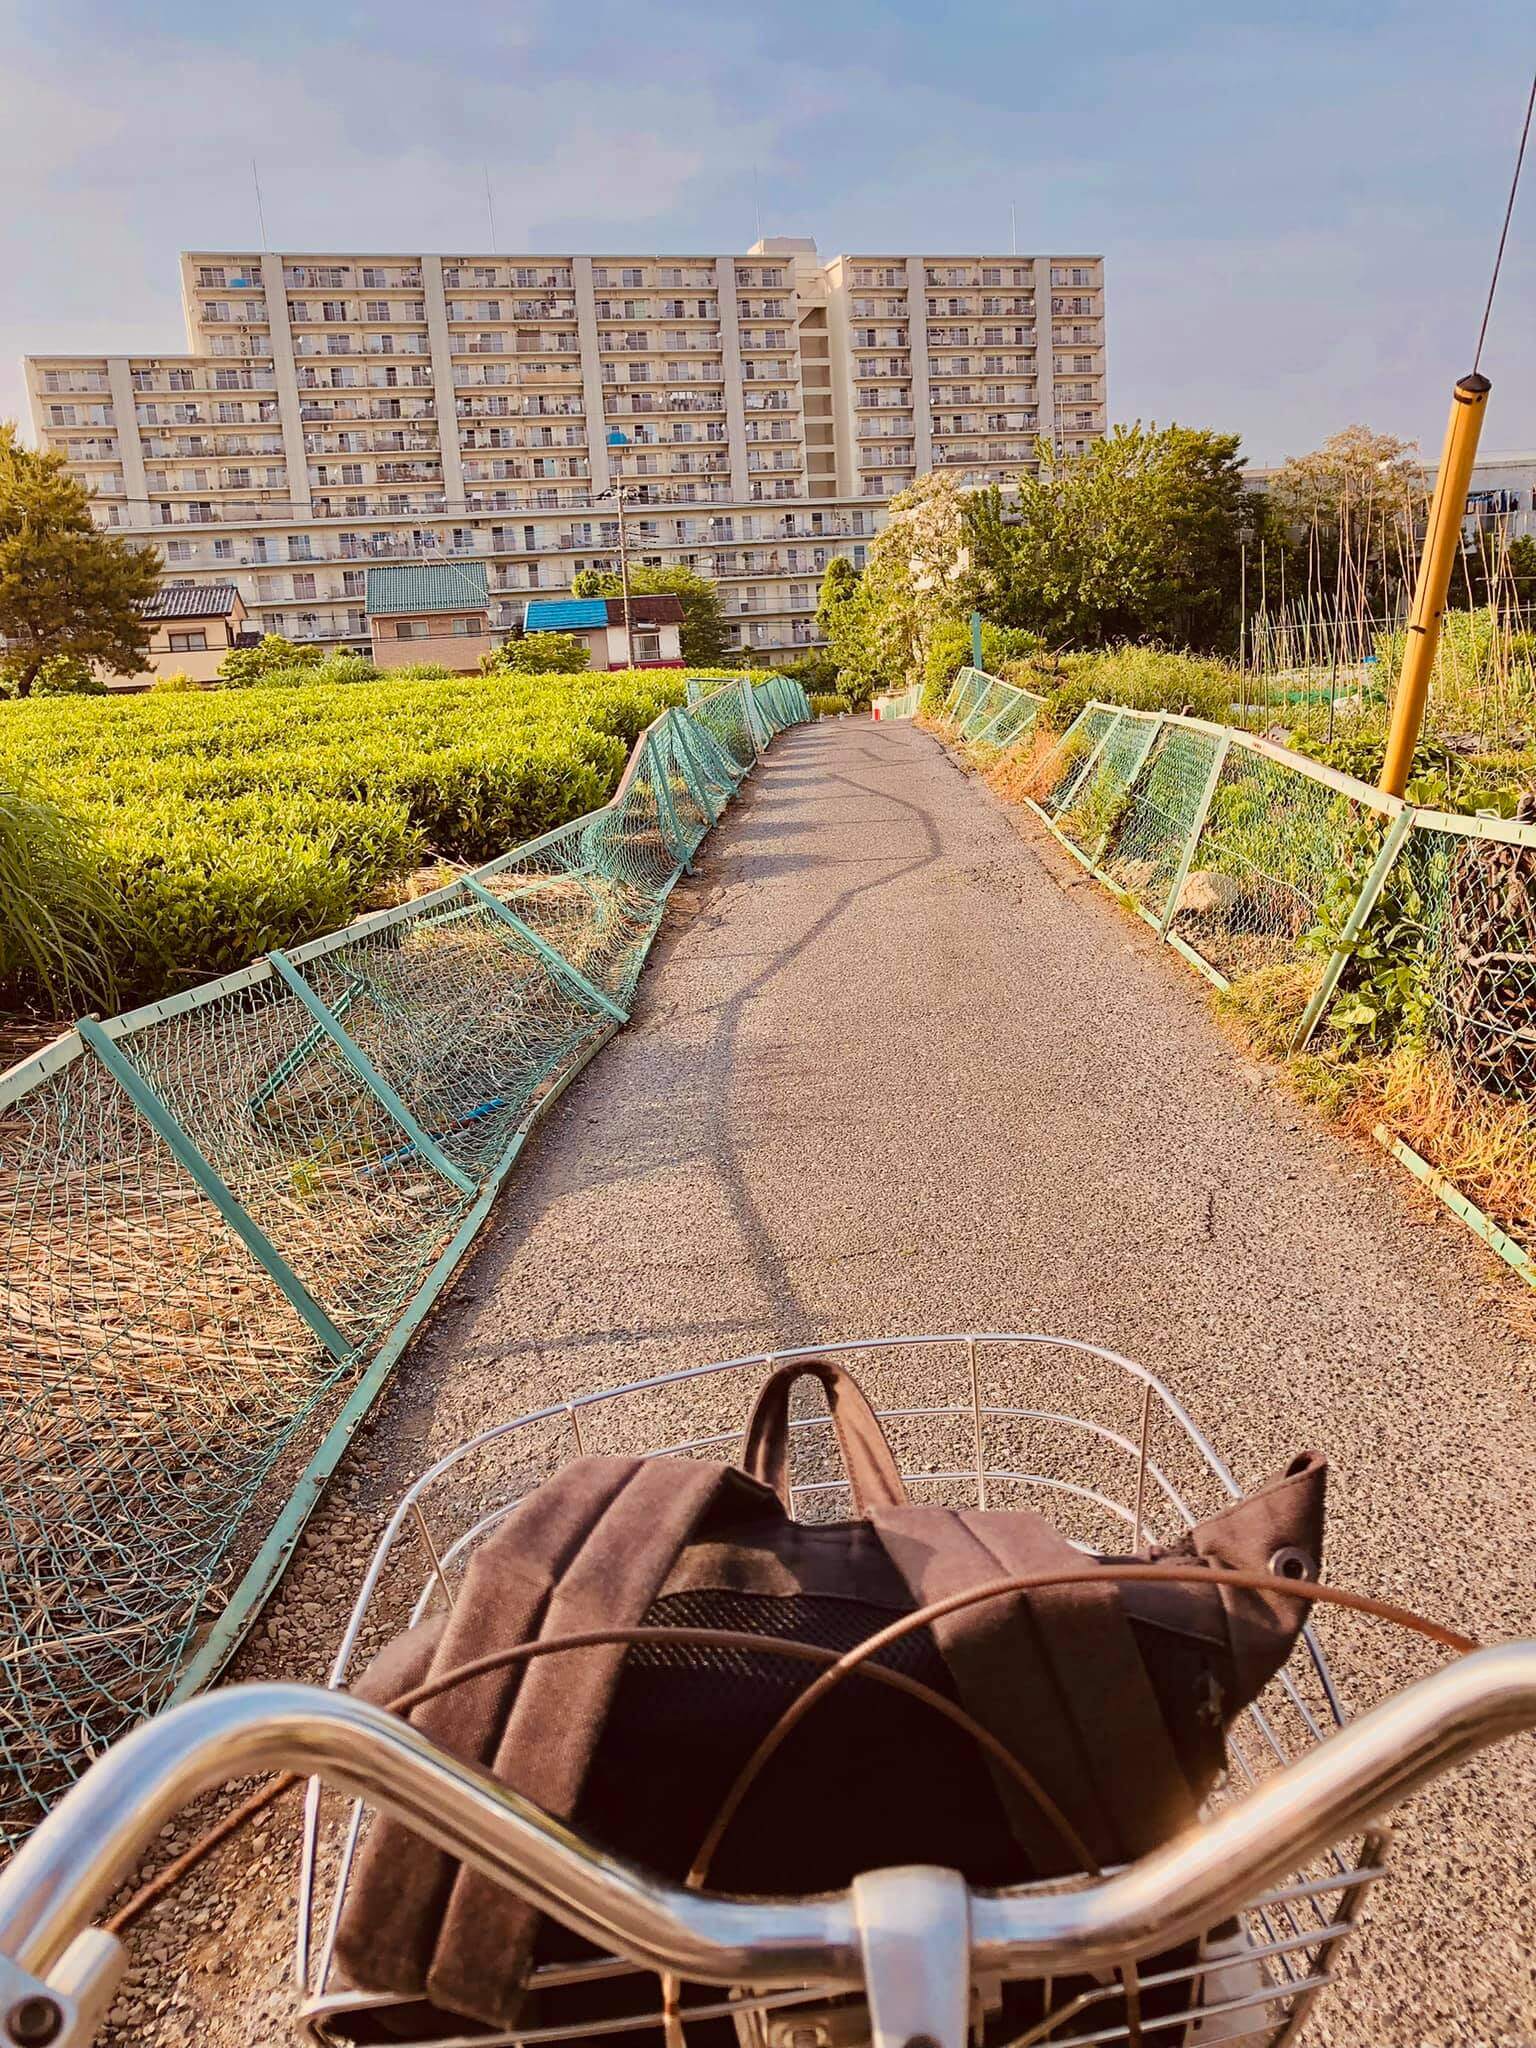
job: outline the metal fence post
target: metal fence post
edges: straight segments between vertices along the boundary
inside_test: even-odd
[[[346,1360],[354,1349],[140,1072],[94,1018],[84,1018],[76,1027],[82,1041],[98,1058],[177,1161],[263,1267],[327,1351],[336,1361]]]
[[[694,748],[691,724],[684,712],[676,711],[671,726],[675,746],[681,757],[685,776],[711,828],[717,823],[718,816],[709,794],[707,773]]]
[[[693,873],[691,849],[682,831],[664,764],[660,760],[653,736],[647,743],[647,759],[661,817],[664,837],[669,830],[677,863],[687,875]]]
[[[1102,737],[1087,758],[1085,766],[1069,780],[1066,789],[1059,797],[1052,793],[1053,815],[1058,816],[1075,802],[1080,792],[1091,786],[1092,779],[1108,744],[1123,722],[1123,713],[1117,709],[1111,711],[1110,721]]]
[[[1124,784],[1124,795],[1129,798],[1147,762],[1164,725],[1164,715],[1160,713],[1148,721],[1146,740],[1136,757]],[[1093,856],[1095,862],[1101,860],[1120,821],[1118,815],[1106,829],[1098,843]]]
[[[759,755],[767,748],[768,740],[755,700],[755,690],[749,678],[743,678],[740,686],[744,711],[755,754]]]
[[[620,1024],[628,1023],[628,1013],[579,971],[553,946],[471,875],[462,876],[464,885],[478,901],[512,931],[522,938],[545,963],[556,977],[573,986],[585,1000]]]
[[[420,1155],[460,1193],[474,1195],[478,1184],[448,1158],[328,1007],[280,949],[267,956],[275,970],[341,1052],[344,1058]]]
[[[1324,969],[1322,977],[1299,1022],[1291,1047],[1293,1053],[1304,1050],[1327,1006],[1364,927],[1381,894],[1394,863],[1413,826],[1415,812],[1406,805],[1392,821],[1374,861],[1351,908],[1337,944]]]
[[[1168,937],[1193,860],[1232,742],[1232,736],[1228,732],[1218,741],[1204,787],[1194,815],[1190,832],[1158,928],[1160,939]]]

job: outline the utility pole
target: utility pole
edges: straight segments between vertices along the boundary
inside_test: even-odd
[[[1388,742],[1379,785],[1384,793],[1401,798],[1409,779],[1421,728],[1467,501],[1468,488],[1490,387],[1489,380],[1475,371],[1457,381],[1421,554],[1401,673],[1393,704]]]
[[[620,567],[626,654],[626,666],[633,671],[634,662],[627,555],[627,542],[625,520],[626,487],[622,481],[616,479],[613,486],[618,512]]]

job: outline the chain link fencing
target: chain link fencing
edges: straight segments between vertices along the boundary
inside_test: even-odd
[[[966,744],[999,747],[1012,746],[1029,735],[1045,705],[1045,698],[967,666],[959,671],[947,696],[942,715]]]
[[[1146,712],[1096,702],[1088,705],[1035,761],[1027,802],[1071,852],[1215,984],[1262,990],[1292,1047],[1303,1049],[1326,1024],[1349,1046],[1379,1053],[1407,1047],[1424,1056],[1447,1124],[1487,1125],[1490,1102],[1512,1106],[1499,1137],[1529,1187],[1536,1187],[1536,1125],[1514,1127],[1536,1094],[1536,822],[1423,810],[1248,732],[1181,715]],[[964,669],[943,714],[951,735],[976,745],[1001,724],[1039,742],[1040,699],[1007,683]],[[1536,1281],[1532,1261],[1392,1131],[1377,1133],[1510,1263]],[[1536,1229],[1536,1199],[1526,1192],[1519,1222]]]
[[[670,889],[769,739],[812,713],[798,683],[741,681],[662,715],[639,740],[609,804],[496,859],[428,896],[129,1015],[80,1026],[0,1080],[1,1414],[9,1470],[0,1498],[0,1842],[15,1843],[77,1770],[136,1719],[214,1675],[258,1612],[347,1436],[464,1251],[538,1114],[623,1021]]]

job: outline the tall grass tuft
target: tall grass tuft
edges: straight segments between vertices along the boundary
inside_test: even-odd
[[[88,831],[53,804],[18,785],[0,784],[0,988],[32,1001],[40,996],[56,1008],[111,1004],[116,982],[111,965],[128,923],[123,901],[101,874]]]

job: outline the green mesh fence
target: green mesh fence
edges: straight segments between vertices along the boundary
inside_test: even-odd
[[[1249,983],[1244,1000],[1275,1018],[1298,1051],[1327,1029],[1333,1059],[1373,1063],[1381,1119],[1375,1135],[1533,1287],[1536,1260],[1505,1228],[1536,1238],[1529,1112],[1536,1095],[1536,821],[1447,815],[1417,808],[1244,730],[1093,702],[1031,763],[1029,805],[1079,859],[1216,984]],[[1014,688],[973,669],[961,671],[947,698],[943,717],[957,738],[993,732]],[[1492,1223],[1446,1176],[1456,1158],[1425,1158],[1443,1132],[1471,1133],[1462,1158],[1485,1158],[1501,1221]],[[1421,1098],[1427,1090],[1436,1114],[1399,1131],[1383,1056],[1407,1051]],[[1019,712],[1019,735],[1031,734],[1040,711],[1033,703]]]
[[[946,700],[943,715],[945,721],[967,745],[1003,747],[1015,744],[1031,731],[1046,701],[1041,696],[972,668],[961,668]]]
[[[435,1294],[536,1113],[624,1017],[670,888],[770,736],[811,713],[798,683],[776,678],[719,689],[649,728],[608,806],[504,855],[433,895],[104,1026],[85,1025],[0,1081],[0,1225],[5,1241],[0,1409],[9,1466],[0,1504],[0,1840],[14,1842],[92,1754],[173,1693],[210,1638],[232,1648],[272,1580],[241,1576],[349,1389]]]

